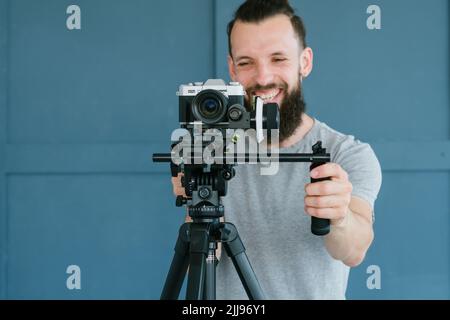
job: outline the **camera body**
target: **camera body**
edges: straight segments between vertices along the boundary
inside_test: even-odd
[[[222,79],[210,79],[205,82],[198,82],[180,85],[179,90],[177,94],[179,98],[179,117],[181,128],[192,129],[195,123],[201,123],[204,129],[212,128],[225,129],[247,129],[251,127],[251,112],[247,110],[244,105],[245,90],[239,82],[231,82],[227,85]]]

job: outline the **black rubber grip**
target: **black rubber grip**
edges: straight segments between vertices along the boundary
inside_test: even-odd
[[[328,219],[319,218],[315,217],[311,217],[311,232],[315,235],[322,236],[328,234],[330,231],[330,220]],[[321,162],[315,162],[317,163],[312,163],[310,167],[310,171],[311,171],[315,168],[323,164],[325,164]],[[317,179],[311,178],[311,183],[327,180],[330,180],[329,176],[324,178]]]

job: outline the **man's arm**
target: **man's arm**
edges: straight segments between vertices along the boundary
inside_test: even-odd
[[[332,177],[330,180],[307,184],[305,188],[305,212],[312,216],[329,219],[331,224],[331,230],[329,234],[325,236],[325,241],[326,247],[331,256],[351,267],[356,266],[362,262],[369,247],[374,237],[372,225],[372,210],[369,204],[365,201],[356,197],[352,197],[352,185],[348,179],[348,174],[338,164],[332,163],[328,163],[316,168],[311,172],[311,176],[316,179],[327,177]]]
[[[374,235],[372,225],[372,211],[370,205],[365,201],[356,197],[352,197],[350,202],[348,211],[343,220],[338,222],[331,220],[331,230],[329,234],[325,236],[325,242],[327,250],[333,258],[343,261],[348,266],[353,267],[359,265],[363,260],[368,249],[373,241]]]

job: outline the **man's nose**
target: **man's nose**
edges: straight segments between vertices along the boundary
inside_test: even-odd
[[[273,83],[274,77],[273,71],[271,69],[269,65],[265,64],[258,64],[256,71],[255,80],[255,82],[261,86],[265,86],[270,84]]]

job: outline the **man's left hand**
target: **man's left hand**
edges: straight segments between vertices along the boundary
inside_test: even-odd
[[[312,216],[319,218],[330,219],[331,224],[338,224],[343,221],[349,210],[349,206],[351,198],[352,189],[352,185],[348,179],[348,174],[341,166],[335,163],[327,163],[315,168],[310,173],[312,178],[317,179],[330,177],[332,179],[308,184],[305,187],[305,212]]]

